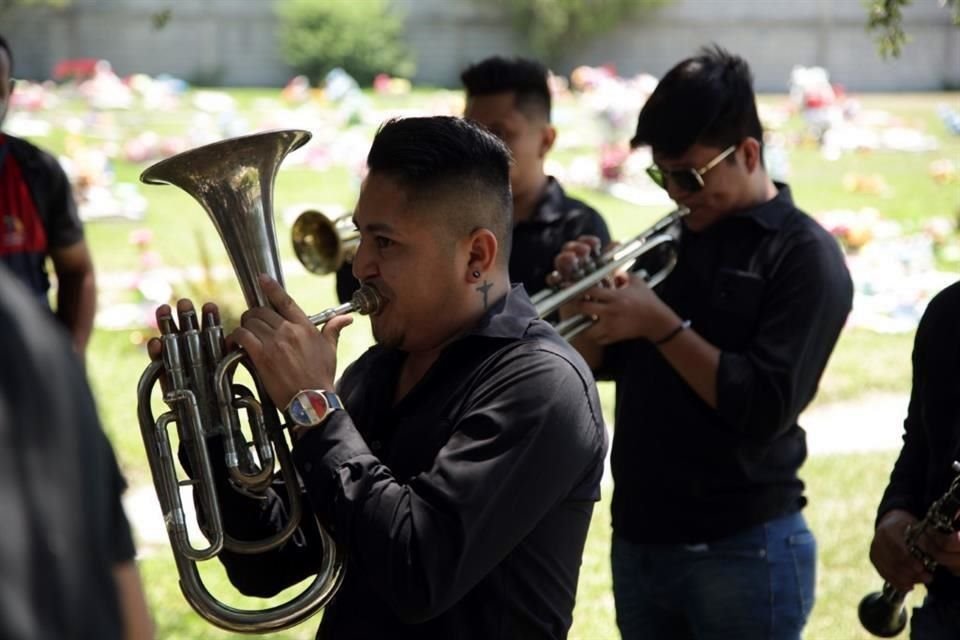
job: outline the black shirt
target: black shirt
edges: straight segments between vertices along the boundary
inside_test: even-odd
[[[957,474],[951,468],[951,462],[960,459],[960,405],[957,401],[960,386],[960,281],[944,289],[929,303],[917,329],[912,359],[913,381],[907,416],[904,423],[904,443],[878,510],[878,518],[893,509],[903,509],[922,519],[930,505],[944,494]],[[936,571],[930,591],[960,596],[960,578],[941,568]]]
[[[19,640],[66,638],[81,640],[107,640],[122,637],[122,622],[112,570],[116,564],[134,559],[133,539],[119,498],[125,485],[108,442],[100,427],[94,403],[67,335],[4,266],[0,265],[0,444],[0,624],[0,639]]]
[[[508,640],[565,638],[571,623],[581,557],[594,502],[598,500],[606,443],[601,408],[590,371],[577,353],[539,318],[524,291],[516,287],[492,308],[475,330],[449,345],[419,383],[396,405],[391,402],[405,353],[375,346],[348,368],[337,388],[347,411],[333,413],[321,428],[310,431],[295,444],[294,457],[315,511],[349,553],[345,581],[326,611],[317,637],[341,640],[379,638]],[[290,584],[318,566],[305,550],[289,545],[266,561],[221,554],[233,582],[250,592],[269,593]],[[251,535],[249,520],[229,518],[226,527],[244,526],[243,538]],[[264,519],[272,519],[277,512],[265,509]]]
[[[606,350],[604,367],[597,374],[616,380],[616,416],[612,463],[615,485],[612,508],[615,534],[636,543],[696,543],[712,541],[803,507],[803,485],[796,474],[806,456],[805,435],[796,420],[811,398],[852,305],[852,283],[838,242],[816,222],[794,206],[787,186],[778,184],[779,195],[760,206],[737,213],[699,232],[682,229],[677,267],[658,288],[659,297],[721,351],[717,377],[717,410],[709,408],[647,340],[626,341]]]
[[[3,171],[8,168],[7,158],[13,160],[18,167],[33,202],[45,239],[32,239],[28,243],[32,247],[28,250],[10,250],[6,247],[0,247],[0,260],[47,304],[47,294],[50,284],[46,268],[46,259],[51,250],[71,246],[83,239],[83,230],[69,181],[62,168],[54,157],[25,140],[0,133],[0,188],[13,183],[4,180]],[[0,196],[0,221],[4,226],[0,231],[0,240],[11,225],[22,225],[19,219],[25,212],[5,210],[5,203],[17,202],[15,198]]]
[[[534,294],[545,287],[547,275],[553,270],[553,260],[561,250],[564,243],[583,235],[592,235],[600,238],[604,247],[611,241],[606,224],[599,213],[584,203],[567,195],[557,180],[550,176],[531,217],[514,225],[509,266],[510,282],[523,284],[529,294]],[[351,264],[345,264],[337,271],[337,287],[338,297],[341,302],[348,301],[359,286],[358,281],[353,277]]]

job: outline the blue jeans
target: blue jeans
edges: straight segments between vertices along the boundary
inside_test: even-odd
[[[921,607],[914,608],[910,620],[910,640],[955,640],[960,637],[960,603],[928,594]]]
[[[730,537],[706,544],[690,545],[633,544],[615,536],[612,543],[612,574],[618,626],[624,640],[798,640],[813,606],[816,568],[816,541],[799,512],[754,527]]]

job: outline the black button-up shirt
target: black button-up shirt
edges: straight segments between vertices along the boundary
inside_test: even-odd
[[[929,304],[916,331],[913,355],[913,379],[908,411],[905,421],[904,443],[878,510],[878,518],[892,509],[903,509],[922,519],[931,504],[946,492],[957,475],[951,468],[951,462],[960,459],[960,405],[957,401],[960,384],[960,283],[956,283],[941,291]],[[936,571],[933,583],[929,586],[930,592],[960,595],[960,578],[941,568]]]
[[[625,341],[606,350],[602,375],[617,380],[616,416],[612,463],[615,484],[612,511],[616,535],[638,543],[698,543],[714,540],[803,507],[803,485],[796,474],[806,456],[805,435],[796,420],[811,398],[852,305],[852,283],[837,241],[815,221],[794,206],[787,186],[778,184],[779,194],[768,202],[725,219],[698,233],[682,229],[677,267],[658,288],[658,295],[680,316],[691,321],[698,334],[721,350],[716,389],[718,406],[715,411],[702,400],[647,340]]]
[[[545,189],[531,217],[515,224],[512,233],[512,245],[509,263],[510,282],[523,284],[529,294],[533,294],[545,288],[547,275],[552,271],[554,258],[561,250],[564,243],[584,235],[593,235],[600,238],[604,247],[610,242],[610,236],[606,224],[598,212],[584,203],[568,196],[555,178],[549,176]],[[345,264],[337,271],[337,292],[340,302],[348,301],[360,285],[352,273],[352,264]]]
[[[511,282],[523,284],[529,294],[533,294],[545,288],[547,275],[554,269],[554,259],[565,243],[582,235],[591,235],[599,237],[604,247],[610,242],[610,235],[606,225],[599,213],[584,203],[567,195],[557,180],[550,176],[544,191],[531,217],[515,224],[512,236],[512,246],[509,264]]]
[[[334,413],[322,426],[305,434],[295,446],[294,457],[314,510],[348,552],[346,578],[337,596],[327,608],[317,637],[343,639],[387,638],[508,640],[564,638],[571,623],[581,557],[594,502],[598,500],[606,443],[601,409],[590,370],[576,352],[539,318],[522,289],[516,287],[493,307],[476,329],[448,346],[421,381],[396,405],[391,401],[405,354],[376,345],[347,369],[337,388],[347,410]],[[221,554],[232,580],[246,592],[268,593],[317,570],[317,559],[303,556],[304,549],[290,543],[280,552],[261,558]],[[257,537],[267,530],[256,532],[247,518],[228,517],[225,526],[237,537]],[[263,509],[264,520],[278,519],[283,509]]]

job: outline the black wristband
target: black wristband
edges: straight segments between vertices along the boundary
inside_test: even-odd
[[[688,319],[682,321],[679,325],[662,338],[654,342],[654,346],[660,346],[665,344],[674,338],[680,333],[691,326],[691,321]]]

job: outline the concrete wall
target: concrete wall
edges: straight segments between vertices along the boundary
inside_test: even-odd
[[[866,13],[862,0],[677,0],[569,54],[552,66],[564,75],[580,64],[614,63],[623,76],[646,71],[658,76],[702,45],[714,41],[746,57],[753,67],[759,91],[785,91],[794,64],[825,66],[833,79],[854,91],[934,90],[960,86],[960,30],[951,24],[951,14],[935,0],[915,0],[905,11],[905,28],[912,39],[899,59],[883,60],[865,28]],[[100,57],[110,60],[118,74],[167,72],[188,79],[218,79],[226,84],[280,86],[293,74],[281,59],[276,40],[277,22],[271,0],[219,0],[160,2],[153,0],[75,0],[64,10],[17,10],[0,15],[0,28],[15,48],[19,76],[46,78],[59,58]],[[461,68],[490,54],[530,54],[526,44],[492,3],[475,0],[393,0],[405,17],[407,38],[417,62],[416,83],[456,86]],[[164,29],[155,29],[150,17],[166,5],[174,10]]]

